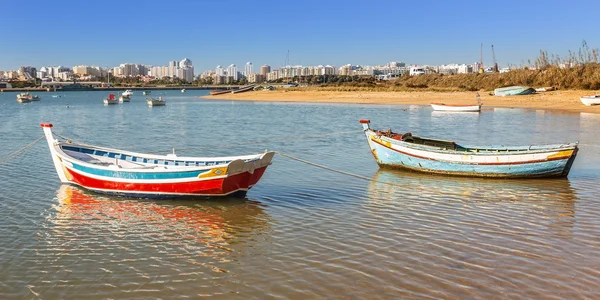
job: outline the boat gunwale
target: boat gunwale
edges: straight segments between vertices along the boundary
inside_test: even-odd
[[[563,144],[537,145],[531,145],[528,147],[538,147],[535,149],[526,149],[527,146],[502,146],[502,148],[491,148],[484,146],[460,145],[452,141],[439,140],[435,139],[425,139],[428,140],[437,141],[445,143],[453,143],[458,147],[465,149],[464,151],[446,149],[436,146],[417,144],[399,140],[384,136],[378,136],[373,129],[369,129],[371,135],[389,143],[412,149],[445,154],[484,156],[505,156],[512,155],[535,154],[567,150],[573,150],[578,148],[578,142]],[[392,148],[380,143],[378,143],[388,148]]]
[[[219,167],[227,167],[232,162],[236,160],[240,160],[246,163],[260,160],[268,152],[259,154],[239,156],[221,157],[170,157],[166,155],[156,155],[139,153],[119,150],[117,149],[100,147],[89,145],[84,145],[73,143],[59,142],[54,144],[54,150],[60,158],[69,161],[76,161],[77,163],[87,167],[109,171],[124,172],[155,173],[181,172],[204,171]],[[197,162],[215,162],[215,165],[195,166],[182,166],[151,164],[140,162],[144,166],[149,168],[127,168],[121,167],[116,169],[110,165],[106,166],[87,162],[71,155],[66,152],[71,150],[63,150],[62,146],[99,150],[101,151],[123,155],[156,160],[170,161],[174,162],[178,161]],[[226,163],[217,164],[219,161],[229,161]],[[123,160],[132,163],[138,163],[127,160]],[[158,167],[164,167],[159,169]]]

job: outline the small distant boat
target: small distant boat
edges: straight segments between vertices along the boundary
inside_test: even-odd
[[[52,95],[52,98],[59,98],[62,96],[58,95]]]
[[[151,91],[147,90],[148,91],[144,91],[143,94],[144,95],[150,95],[151,93]]]
[[[118,104],[118,103],[117,99],[116,99],[114,94],[109,94],[107,98],[104,99],[104,104],[109,105]]]
[[[129,89],[126,90],[126,91],[122,93],[122,96],[127,96],[129,97],[133,95],[133,91]]]
[[[49,123],[41,123],[49,147],[54,167],[61,182],[67,184],[74,184],[95,192],[115,195],[136,197],[165,198],[198,196],[203,197],[226,196],[244,197],[248,190],[257,184],[270,164],[275,153],[267,152],[256,154],[222,157],[180,157],[174,154],[160,155],[140,153],[101,147],[55,138],[52,132],[53,125]]]
[[[154,98],[148,97],[147,100],[147,104],[152,107],[155,106],[165,106],[166,104],[166,100],[163,100],[162,97]]]
[[[32,95],[32,101],[39,101],[42,99],[37,95]]]
[[[232,93],[237,94],[235,93],[240,93],[250,91],[252,91],[254,87],[254,85],[249,85],[251,86],[247,86],[236,90],[232,90]]]
[[[26,92],[21,93],[17,94],[16,98],[17,102],[22,103],[29,103],[33,101],[33,98],[31,94]]]
[[[504,96],[523,95],[527,95],[532,94],[536,92],[534,88],[522,86],[509,86],[511,87],[498,88],[494,90],[494,95],[497,96]]]
[[[472,105],[465,105],[453,104],[435,103],[431,103],[433,110],[438,111],[462,112],[480,112],[482,104]]]
[[[119,95],[119,103],[130,102],[130,98],[129,96],[125,96],[121,95],[120,97]]]
[[[371,129],[369,120],[360,120],[370,148],[373,155],[380,166],[394,168],[407,169],[420,172],[461,176],[507,178],[567,177],[578,151],[578,143],[547,145],[517,146],[472,146],[460,145],[452,141],[425,138],[414,136],[410,133],[396,133],[391,130],[380,131]]]
[[[210,95],[218,95],[222,94],[231,93],[231,90],[211,90],[210,93]]]
[[[185,93],[186,89],[181,89],[181,93]]]
[[[580,97],[580,100],[584,105],[589,106],[600,105],[600,94],[597,95]]]
[[[538,92],[545,92],[557,90],[556,89],[555,87],[543,87],[541,88],[536,88],[535,91]]]

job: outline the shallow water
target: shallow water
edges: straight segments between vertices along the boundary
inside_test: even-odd
[[[60,186],[44,139],[23,155],[0,166],[0,282],[0,298],[62,299],[191,298],[206,295],[243,299],[252,298],[336,298],[569,299],[600,298],[600,222],[598,211],[600,188],[600,115],[563,113],[538,110],[484,108],[481,113],[442,113],[420,106],[304,104],[213,101],[199,99],[206,91],[152,92],[167,98],[167,106],[148,108],[140,91],[127,103],[108,107],[101,104],[106,92],[70,92],[53,99],[50,93],[40,93],[42,101],[29,104],[17,104],[14,93],[0,93],[0,158],[43,135],[39,122],[52,122],[56,133],[88,143],[143,152],[168,153],[174,148],[176,153],[190,155],[232,155],[275,150],[322,165],[368,178],[354,177],[298,162],[278,154],[258,185],[249,191],[246,199],[216,199],[151,201],[97,195],[72,186]],[[379,169],[370,153],[358,119],[371,118],[373,128],[388,128],[470,144],[549,144],[580,141],[581,147],[568,179],[538,180],[494,180],[447,177]]]

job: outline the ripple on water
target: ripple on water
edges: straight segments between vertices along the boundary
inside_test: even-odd
[[[101,196],[75,187],[61,186],[53,169],[46,143],[39,143],[23,156],[0,167],[0,298],[193,298],[212,295],[224,298],[352,298],[379,299],[416,298],[474,298],[547,299],[598,298],[599,221],[597,210],[600,178],[597,133],[599,119],[590,115],[543,113],[526,110],[487,110],[475,115],[434,115],[428,107],[256,103],[207,101],[194,98],[200,91],[168,92],[169,106],[148,110],[141,95],[135,95],[129,104],[106,108],[100,102],[106,93],[71,93],[60,99],[45,99],[32,105],[20,106],[14,101],[14,93],[0,94],[2,104],[0,138],[11,143],[0,143],[0,158],[40,136],[39,121],[54,121],[57,132],[75,139],[116,148],[163,153],[173,151],[187,155],[234,154],[275,150],[344,172],[359,174],[361,178],[348,176],[277,155],[260,183],[249,192],[247,199],[156,201]],[[361,132],[307,139],[301,136],[361,129],[356,120],[370,117],[374,125],[472,144],[520,144],[580,140],[581,149],[568,179],[550,180],[491,180],[447,177],[378,169]]]

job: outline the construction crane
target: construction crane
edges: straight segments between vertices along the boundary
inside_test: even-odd
[[[495,56],[494,47],[495,46],[491,45],[493,60],[494,65],[493,70],[495,72],[499,72],[499,70],[497,62]]]
[[[480,64],[478,72],[481,74],[484,73],[483,62],[483,46],[481,42],[480,49]]]

